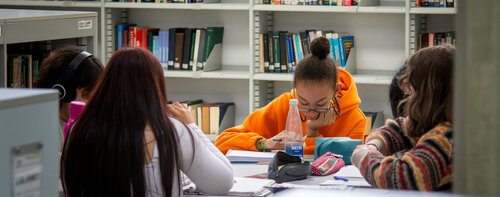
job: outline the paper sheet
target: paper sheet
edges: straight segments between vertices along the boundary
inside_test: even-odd
[[[363,178],[363,177],[360,172],[358,168],[357,168],[353,165],[348,165],[344,167],[343,167],[336,173],[334,175],[339,177],[346,178]]]

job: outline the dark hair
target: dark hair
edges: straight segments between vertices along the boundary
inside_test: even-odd
[[[389,89],[389,99],[392,112],[393,116],[393,118],[404,117],[404,108],[405,102],[402,102],[407,96],[401,88],[399,87],[398,82],[398,78],[403,75],[406,69],[406,64],[403,64],[398,70],[392,80]]]
[[[398,80],[401,88],[406,80],[412,92],[407,99],[405,110],[407,117],[405,128],[406,134],[410,137],[414,138],[419,138],[424,134],[440,123],[447,122],[452,122],[453,90],[453,69],[455,53],[455,49],[448,45],[439,45],[441,46],[428,47],[420,50],[408,59],[407,64],[407,68],[403,76]]]
[[[331,80],[334,88],[337,82],[337,73],[336,66],[333,59],[327,55],[330,53],[330,44],[327,38],[322,36],[317,38],[312,41],[310,46],[311,54],[305,57],[298,63],[294,72],[294,83],[301,81],[316,81]]]
[[[43,60],[43,62],[40,67],[39,72],[34,82],[34,86],[38,88],[51,88],[57,81],[61,76],[66,68],[69,64],[82,50],[74,46],[67,46],[53,52],[50,56]],[[91,91],[95,85],[98,79],[104,68],[100,60],[94,56],[86,59],[80,64],[73,74],[69,82],[69,83],[74,85],[74,87],[79,88],[83,88],[87,91]]]
[[[167,100],[164,75],[159,61],[148,51],[139,48],[124,48],[117,51],[111,58],[88,103],[65,142],[61,160],[61,178],[65,193],[70,196],[146,196],[146,183],[144,169],[146,144],[144,135],[146,124],[151,127],[157,144],[162,188],[165,196],[171,196],[174,181],[179,179],[179,168],[180,164],[178,139],[172,123],[168,117]]]

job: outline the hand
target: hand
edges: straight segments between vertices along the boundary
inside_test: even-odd
[[[275,136],[269,139],[266,139],[265,143],[265,148],[269,150],[284,150],[284,131],[281,132]],[[281,141],[276,141],[272,139],[280,140]]]
[[[330,125],[334,123],[336,119],[336,115],[332,107],[329,112],[325,113],[322,113],[318,114],[318,119],[314,120],[308,120],[306,124],[307,132],[307,136],[318,136],[319,134],[319,128],[324,127]]]
[[[167,105],[168,110],[169,108],[170,114],[171,116],[186,124],[189,124],[194,123],[194,118],[193,118],[191,113],[187,108],[186,106],[177,102],[175,102],[175,103]]]

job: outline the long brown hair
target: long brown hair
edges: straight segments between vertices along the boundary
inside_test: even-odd
[[[178,138],[171,122],[168,117],[167,98],[163,73],[160,63],[150,52],[139,48],[125,48],[119,50],[112,56],[96,86],[86,107],[80,116],[65,143],[61,161],[61,175],[63,187],[67,196],[145,196],[147,187],[144,172],[145,148],[144,131],[147,124],[152,128],[158,148],[162,189],[165,196],[171,196],[174,181],[179,179],[179,168],[180,164]]]
[[[408,117],[405,126],[406,134],[410,137],[414,138],[419,138],[424,134],[440,123],[447,122],[452,122],[452,112],[453,100],[452,96],[453,86],[453,69],[455,53],[455,49],[448,45],[442,45],[425,48],[420,50],[408,59],[407,64],[407,68],[404,74],[400,77],[398,81],[402,89],[406,88],[410,88],[412,93],[409,97],[401,102],[407,102],[405,106],[405,111]]]

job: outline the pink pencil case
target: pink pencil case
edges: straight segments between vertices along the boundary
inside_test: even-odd
[[[345,164],[343,160],[341,155],[334,154],[330,152],[328,152],[323,155],[315,160],[311,163],[311,171],[314,175],[318,175],[323,176],[329,175],[338,171],[343,167],[345,166]]]

